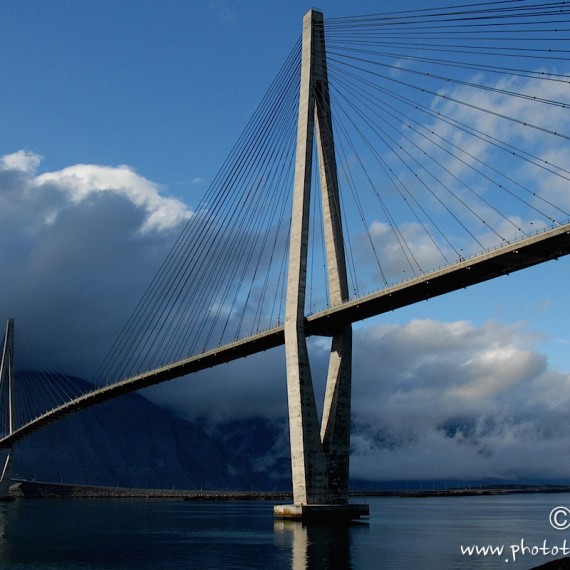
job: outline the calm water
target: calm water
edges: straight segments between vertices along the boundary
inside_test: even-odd
[[[0,569],[5,570],[75,569],[173,570],[272,569],[306,570],[311,569],[375,569],[532,568],[553,558],[538,552],[532,555],[531,547],[562,547],[565,538],[570,552],[570,530],[554,530],[549,522],[549,511],[560,505],[570,507],[570,494],[479,497],[405,499],[399,498],[372,498],[368,500],[371,515],[368,523],[337,527],[320,527],[274,521],[270,502],[208,502],[116,500],[23,500],[0,504]],[[461,545],[504,546],[502,555],[461,555]],[[522,546],[530,549],[523,555],[512,556]]]

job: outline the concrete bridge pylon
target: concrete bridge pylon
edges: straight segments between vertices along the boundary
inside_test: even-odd
[[[0,389],[6,388],[6,428],[10,435],[14,430],[14,415],[13,410],[14,388],[14,319],[7,320],[4,338],[2,344],[2,351],[0,355]],[[10,460],[13,453],[13,445],[4,453],[3,460],[0,464],[0,497],[8,494]]]
[[[352,505],[348,503],[352,353],[352,329],[349,323],[329,332],[332,340],[322,420],[319,424],[306,340],[305,299],[307,271],[313,144],[316,137],[330,301],[334,306],[348,300],[348,288],[332,122],[327,71],[323,14],[311,9],[303,19],[302,60],[294,186],[284,333],[285,343],[293,492],[293,505],[277,505],[274,512],[276,517],[304,519],[317,516],[354,518],[368,515],[368,505]]]

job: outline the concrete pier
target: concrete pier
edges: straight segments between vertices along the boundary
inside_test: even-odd
[[[326,517],[355,518],[369,514],[367,505],[348,505],[352,349],[352,331],[350,323],[328,332],[332,341],[322,422],[319,424],[306,340],[305,300],[313,151],[313,143],[316,131],[327,267],[329,295],[333,306],[348,301],[348,289],[340,204],[327,72],[323,14],[312,9],[304,16],[301,77],[288,275],[284,333],[285,341],[293,490],[293,505],[275,506],[275,517],[298,519]]]
[[[274,517],[291,520],[311,520],[329,522],[339,522],[353,520],[369,516],[369,507],[365,504],[344,504],[340,505],[330,504],[311,504],[307,505],[276,505],[274,508]]]

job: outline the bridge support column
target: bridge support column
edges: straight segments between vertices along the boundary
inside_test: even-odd
[[[8,319],[5,332],[0,359],[0,399],[4,399],[6,408],[1,410],[0,415],[0,420],[2,423],[2,430],[6,436],[10,434],[14,431],[13,399],[14,393],[14,319]],[[6,456],[0,467],[0,496],[4,496],[8,495],[9,480],[9,472],[10,460],[13,455],[13,446],[7,450]],[[5,396],[1,397],[3,393]]]
[[[10,485],[13,463],[12,461],[14,453],[14,446],[13,446],[6,450],[1,450],[5,453],[2,453],[3,459],[0,463],[0,467],[1,471],[0,476],[0,498],[8,497],[10,494]]]
[[[304,16],[302,62],[294,190],[292,213],[285,325],[285,341],[293,490],[294,505],[279,505],[275,507],[275,515],[283,518],[342,517],[353,518],[369,514],[367,505],[348,505],[348,479],[349,471],[352,332],[350,323],[331,333],[332,341],[322,423],[319,424],[306,340],[305,323],[305,300],[313,144],[316,129],[328,277],[329,296],[333,305],[348,300],[348,291],[337,174],[326,64],[325,43],[322,13],[312,10]]]

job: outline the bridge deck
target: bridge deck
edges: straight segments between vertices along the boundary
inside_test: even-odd
[[[429,273],[402,282],[340,305],[319,312],[307,318],[310,334],[328,336],[333,333],[328,332],[349,322],[354,322],[432,298],[548,261],[556,259],[570,253],[570,222],[563,225],[479,254]]]
[[[331,336],[338,327],[406,306],[564,256],[570,253],[570,223],[563,225],[461,261],[448,266],[308,316],[306,325],[308,335]],[[81,410],[124,394],[276,347],[284,343],[284,328],[280,326],[154,370],[149,371],[88,393],[47,412],[0,440],[0,448],[6,448],[50,423]]]

